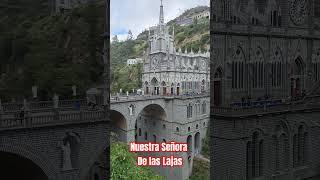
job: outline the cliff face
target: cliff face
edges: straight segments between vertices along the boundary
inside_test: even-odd
[[[40,1],[36,3],[32,0],[15,1],[17,2],[7,2],[6,6],[2,6],[2,10],[0,16],[0,32],[0,98],[7,100],[14,97],[31,96],[31,86],[37,85],[41,99],[51,98],[53,93],[58,93],[61,97],[71,95],[72,91],[71,89],[72,85],[76,85],[79,93],[84,93],[87,88],[100,81],[103,68],[102,63],[102,59],[98,52],[102,49],[103,41],[100,36],[104,31],[104,11],[103,4],[97,5],[88,5],[77,8],[66,14],[57,16],[50,16],[50,8],[47,0]],[[22,5],[25,9],[20,9]]]

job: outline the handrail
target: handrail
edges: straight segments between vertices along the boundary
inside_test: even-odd
[[[22,118],[14,116],[4,116],[0,117],[0,130],[17,129],[28,128],[48,126],[62,124],[76,123],[83,122],[89,122],[102,121],[107,120],[107,117],[105,111],[101,110],[98,110],[94,111],[72,111],[66,112],[53,111],[45,113],[31,114],[27,114]]]

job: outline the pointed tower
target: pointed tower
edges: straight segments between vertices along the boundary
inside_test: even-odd
[[[162,25],[163,27],[164,23],[164,16],[163,5],[162,0],[161,0],[160,11],[159,21],[159,25]]]
[[[172,53],[174,52],[173,35],[171,35],[169,34],[169,30],[164,21],[164,8],[161,0],[160,8],[159,23],[156,27],[152,28],[154,29],[154,34],[149,38],[151,50],[150,54],[151,53],[160,53],[158,52],[167,53]]]

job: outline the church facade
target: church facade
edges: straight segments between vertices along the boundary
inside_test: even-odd
[[[213,0],[211,5],[211,112],[212,168],[212,179],[220,179],[300,179],[320,179],[320,132],[319,119],[320,115],[315,96],[319,93],[320,31],[320,2],[313,0]],[[299,101],[300,105],[291,105]],[[224,112],[220,111],[223,106]]]
[[[209,66],[209,52],[193,52],[193,50],[189,53],[180,51],[181,49],[177,50],[174,44],[174,27],[171,34],[169,32],[169,27],[164,22],[163,6],[161,4],[160,9],[159,25],[149,29],[149,50],[148,55],[144,63],[142,80],[144,92],[145,94],[162,95],[168,96],[169,95],[198,94],[208,92],[210,79],[209,75],[210,71]]]

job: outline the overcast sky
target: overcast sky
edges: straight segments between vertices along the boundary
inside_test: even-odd
[[[119,40],[123,40],[127,38],[127,34],[130,29],[133,34],[134,38],[140,33],[144,30],[148,28],[157,24],[159,20],[160,6],[160,0],[111,0],[111,40],[114,35],[117,35]],[[163,0],[165,23],[173,19],[181,14],[186,10],[200,5],[210,5],[210,0]]]

